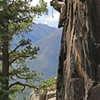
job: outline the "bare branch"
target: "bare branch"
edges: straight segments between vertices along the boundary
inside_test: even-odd
[[[30,44],[30,42],[25,42],[23,43],[18,45],[14,50],[9,53],[10,54],[11,54],[16,51],[19,47],[24,46]]]
[[[17,82],[10,84],[9,89],[14,86],[17,85],[23,86],[24,88],[27,87],[31,88],[40,89],[38,87],[32,86],[28,84],[20,83],[22,82],[17,81]]]

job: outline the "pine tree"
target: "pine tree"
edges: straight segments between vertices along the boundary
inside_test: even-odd
[[[24,87],[37,88],[33,85],[24,83],[22,83],[26,81],[18,81],[21,79],[21,80],[25,80],[27,81],[30,80],[30,83],[36,80],[39,80],[39,76],[37,75],[35,71],[30,71],[28,67],[27,65],[26,67],[26,61],[28,57],[28,59],[32,59],[37,58],[34,56],[38,53],[39,47],[32,47],[30,39],[24,40],[26,39],[22,39],[15,45],[17,46],[12,46],[13,37],[16,36],[16,37],[21,36],[31,31],[30,27],[33,23],[34,24],[33,20],[36,15],[41,15],[42,13],[46,14],[47,12],[47,3],[43,1],[38,5],[37,5],[34,7],[29,4],[33,1],[31,0],[3,0],[1,1],[0,2],[0,61],[1,65],[0,70],[0,100],[7,100],[11,99],[9,97],[10,93],[12,93],[16,90],[18,90],[14,87],[19,86],[21,86],[19,90],[23,90],[26,88]]]

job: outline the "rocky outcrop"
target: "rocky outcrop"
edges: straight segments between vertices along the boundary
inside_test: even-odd
[[[100,97],[98,94],[100,91],[100,89],[98,88],[100,80],[100,10],[99,12],[100,6],[100,0],[66,0],[66,6],[67,4],[66,12],[67,18],[64,24],[64,26],[61,43],[61,47],[59,61],[58,73],[57,82],[57,100],[98,100],[100,99],[96,99]]]
[[[87,100],[100,100],[100,84],[99,84],[97,85],[91,89],[91,95],[89,95],[90,97],[89,96]]]
[[[30,100],[56,100],[56,91],[52,91],[47,93],[48,94],[42,93],[44,94],[36,94],[33,90],[32,93],[30,95]]]
[[[36,94],[33,90],[30,95],[30,99],[28,100],[39,100],[39,96],[40,95]]]

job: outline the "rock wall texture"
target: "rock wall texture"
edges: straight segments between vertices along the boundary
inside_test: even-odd
[[[100,94],[99,96],[100,90],[100,83],[99,85],[100,79],[100,0],[66,0],[66,4],[67,6],[66,10],[67,18],[64,24],[64,26],[61,43],[61,47],[59,61],[58,73],[57,80],[57,100],[100,100]]]
[[[33,90],[32,93],[30,95],[30,99],[28,100],[56,100],[56,91],[53,91],[49,92],[46,94],[42,93],[44,94],[36,94]]]

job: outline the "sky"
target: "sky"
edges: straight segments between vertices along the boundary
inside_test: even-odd
[[[38,18],[37,16],[35,19],[35,23],[39,23],[46,24],[50,26],[55,27],[57,28],[58,26],[59,17],[59,13],[53,9],[54,8],[50,6],[50,1],[52,0],[45,0],[48,4],[48,8],[47,6],[48,10],[48,15],[43,15]],[[33,2],[31,3],[33,6],[37,4],[38,4],[39,0],[33,0]],[[52,8],[53,10],[53,18],[52,15]]]

